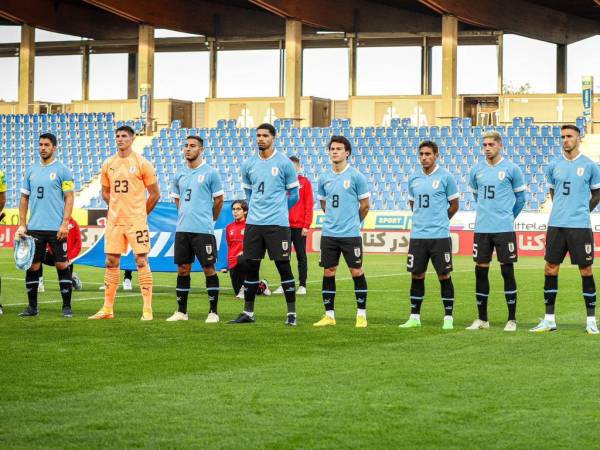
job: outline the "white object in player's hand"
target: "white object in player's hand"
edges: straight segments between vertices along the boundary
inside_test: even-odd
[[[23,237],[27,232],[27,228],[24,226],[22,225],[18,227],[16,232],[15,235],[15,240],[21,240]]]

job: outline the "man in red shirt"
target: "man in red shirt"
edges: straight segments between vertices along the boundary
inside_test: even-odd
[[[299,186],[299,201],[289,211],[289,218],[291,233],[291,240],[297,256],[299,277],[299,286],[296,292],[297,295],[306,295],[307,270],[307,265],[306,242],[309,229],[312,223],[313,217],[314,200],[311,182],[305,177],[301,175],[302,167],[299,158],[292,156],[289,158],[293,162],[298,174]],[[283,294],[283,289],[281,286],[273,292],[276,294]]]
[[[243,299],[243,288],[245,276],[245,261],[243,257],[243,250],[244,232],[246,224],[246,217],[248,213],[248,206],[246,200],[237,200],[232,203],[232,209],[234,221],[226,226],[226,241],[228,245],[228,267],[234,292],[237,297]],[[260,280],[257,295],[272,295],[265,280]]]
[[[68,224],[68,235],[66,243],[67,247],[67,255],[71,279],[75,290],[82,290],[82,283],[78,275],[73,272],[73,259],[79,255],[82,247],[82,241],[80,228],[77,222],[71,217]],[[38,292],[44,292],[45,290],[43,282],[43,264],[55,266],[55,259],[49,244],[46,251],[39,273],[40,274]]]

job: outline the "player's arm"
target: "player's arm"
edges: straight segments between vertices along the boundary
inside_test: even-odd
[[[449,204],[448,211],[447,209],[448,218],[451,219],[455,215],[459,208],[459,200],[460,196],[457,185],[455,179],[452,175],[448,175],[445,183],[447,200]]]
[[[218,218],[222,209],[224,202],[224,195],[219,195],[213,198],[213,221],[217,221]]]
[[[359,208],[359,217],[361,222],[365,219],[370,209],[370,201],[369,197],[364,198],[360,199]]]
[[[323,212],[326,212],[326,200],[324,199],[320,199],[320,205]]]
[[[2,220],[4,215],[4,213],[2,212],[5,206],[6,202],[6,193],[4,192],[0,192],[0,220]]]
[[[513,207],[513,215],[515,219],[520,213],[523,209],[525,205],[525,191],[518,191],[520,192],[515,192],[515,203]]]
[[[110,187],[108,186],[102,185],[102,197],[106,204],[109,206],[110,196]]]
[[[554,198],[554,189],[552,188],[550,188],[549,191],[550,196],[553,201]]]
[[[411,211],[414,211],[414,202],[413,200],[409,200],[409,204]]]
[[[158,183],[154,183],[146,187],[149,194],[146,203],[146,214],[150,214],[153,209],[154,209],[160,198],[160,192]]]
[[[600,201],[600,189],[596,189],[591,191],[591,196],[590,200],[589,205],[590,212],[594,210]]]
[[[15,239],[20,240],[22,236],[27,233],[27,224],[26,220],[29,202],[29,194],[25,194],[22,190],[19,206],[19,223],[20,225],[17,230],[15,235]]]
[[[356,190],[358,195],[359,205],[359,217],[361,222],[365,219],[369,211],[370,207],[370,194],[368,186],[366,179],[363,175],[359,173],[357,177],[355,177],[356,186]]]
[[[74,193],[72,189],[63,193],[64,197],[65,207],[64,206],[63,220],[58,231],[57,236],[57,240],[66,240],[68,236],[69,231],[68,227],[70,218],[71,218],[74,202]]]
[[[478,200],[478,188],[475,173],[475,168],[473,168],[469,174],[469,185],[472,190],[472,194],[476,203]]]
[[[249,177],[248,169],[247,165],[247,161],[245,161],[242,165],[241,171],[242,183],[242,187],[244,191],[248,204],[250,204],[250,200],[252,195],[252,183]]]
[[[288,193],[287,200],[288,209],[290,209],[298,202],[299,198],[299,190],[298,186],[296,186],[292,188],[287,190]]]
[[[453,198],[455,199],[449,200],[449,206],[447,211],[448,217],[450,220],[456,214],[459,209],[459,202],[458,198]]]

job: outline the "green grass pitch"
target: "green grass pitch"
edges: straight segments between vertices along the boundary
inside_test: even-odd
[[[163,320],[175,310],[174,289],[176,274],[155,274],[154,323],[140,323],[141,299],[138,291],[118,295],[114,321],[86,321],[102,304],[102,269],[76,268],[85,283],[84,291],[74,293],[74,319],[60,318],[60,300],[54,268],[46,268],[46,292],[40,295],[40,316],[29,320],[16,317],[26,302],[22,272],[15,271],[10,250],[0,252],[4,314],[0,319],[0,448],[44,449],[141,448],[385,448],[592,448],[600,446],[598,398],[600,339],[585,334],[585,312],[578,271],[566,264],[561,271],[557,309],[558,332],[533,336],[528,330],[543,315],[543,261],[539,258],[521,258],[516,270],[519,287],[519,330],[512,335],[502,331],[507,316],[498,264],[491,266],[490,331],[470,332],[463,329],[475,318],[473,262],[467,257],[456,258],[454,280],[456,290],[455,331],[441,331],[443,313],[437,279],[429,273],[421,330],[401,330],[397,326],[407,318],[409,281],[402,256],[367,255],[365,267],[369,288],[367,329],[354,329],[355,306],[349,273],[343,265],[337,278],[336,328],[316,329],[311,324],[321,317],[320,278],[316,255],[310,256],[308,296],[298,298],[298,328],[284,327],[285,304],[282,296],[259,297],[256,307],[256,324],[236,326],[225,324],[243,308],[228,289],[221,293],[220,325],[204,325],[208,305],[202,273],[193,275],[189,322],[168,323]],[[263,274],[276,288],[274,264],[266,261]],[[230,287],[228,275],[221,275],[221,286]]]

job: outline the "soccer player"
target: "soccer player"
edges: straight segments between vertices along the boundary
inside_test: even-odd
[[[56,137],[50,133],[44,133],[39,136],[39,148],[40,162],[33,165],[26,172],[21,193],[19,208],[20,224],[15,235],[16,240],[27,234],[35,239],[35,252],[32,265],[27,271],[25,281],[28,297],[28,307],[18,315],[22,317],[38,316],[37,300],[41,263],[46,252],[46,248],[49,244],[55,257],[62,301],[62,313],[65,318],[72,318],[71,300],[72,282],[67,259],[67,246],[68,226],[74,204],[74,181],[69,169],[63,164],[55,159],[55,153],[57,142]],[[30,213],[29,222],[27,222],[28,209]]]
[[[587,317],[586,330],[588,334],[599,334],[595,316],[596,296],[595,283],[592,270],[594,255],[594,240],[591,225],[590,214],[600,202],[600,170],[597,164],[580,152],[580,129],[573,125],[563,125],[561,131],[563,153],[547,166],[546,176],[553,202],[546,237],[544,299],[545,303],[545,316],[538,325],[529,331],[536,332],[556,331],[555,304],[558,288],[558,275],[560,267],[568,251],[572,265],[578,265],[582,281],[583,298],[586,306]]]
[[[318,198],[325,215],[322,230],[320,264],[324,269],[322,285],[322,295],[325,311],[323,318],[312,325],[320,327],[336,325],[334,303],[336,291],[335,276],[341,253],[350,271],[354,284],[357,309],[356,327],[362,328],[367,327],[366,307],[367,303],[367,283],[362,267],[363,258],[362,239],[360,233],[361,223],[368,214],[370,193],[365,177],[356,169],[349,165],[347,161],[352,151],[350,142],[344,136],[332,136],[328,146],[332,168],[318,178]]]
[[[488,276],[492,254],[495,248],[504,282],[504,292],[508,310],[508,319],[504,331],[516,331],[517,286],[514,274],[514,265],[517,261],[516,235],[514,231],[514,221],[523,208],[525,201],[525,186],[522,172],[518,166],[502,156],[502,140],[499,132],[491,131],[483,134],[483,148],[485,160],[474,166],[469,175],[469,182],[477,203],[473,253],[475,264],[476,288],[476,298],[478,317],[467,329],[472,330],[489,329],[489,325],[487,308],[490,288]]]
[[[217,171],[206,163],[203,157],[204,150],[203,139],[198,136],[187,136],[183,151],[188,166],[176,173],[172,194],[178,209],[178,218],[176,227],[174,259],[178,267],[178,273],[176,291],[178,310],[167,321],[188,320],[187,305],[191,282],[190,272],[192,263],[197,258],[202,267],[205,277],[209,303],[210,305],[206,323],[219,323],[218,311],[219,279],[215,269],[217,258],[217,247],[213,222],[217,220],[223,206],[224,192],[221,180]]]
[[[299,158],[291,155],[290,159],[294,164],[295,169],[298,174],[299,188],[299,200],[294,207],[290,208],[289,215],[291,237],[292,243],[295,251],[298,264],[299,284],[296,295],[306,295],[307,269],[308,269],[306,247],[306,242],[309,229],[312,223],[313,216],[314,198],[311,184],[307,177],[301,175],[302,167]],[[283,287],[281,286],[274,291],[275,294],[283,294]]]
[[[408,320],[399,327],[404,328],[421,327],[420,312],[425,293],[425,279],[427,267],[430,259],[435,269],[440,283],[442,302],[445,314],[442,329],[447,330],[453,329],[454,288],[450,274],[452,270],[452,246],[449,229],[450,220],[459,209],[459,195],[454,177],[445,169],[436,164],[439,154],[437,143],[430,141],[424,141],[419,146],[419,159],[422,167],[410,175],[408,185],[408,196],[411,209],[413,213],[411,235],[407,260],[407,270],[412,274],[410,293],[411,314]]]
[[[290,263],[291,244],[288,211],[298,200],[298,178],[292,162],[284,155],[273,148],[276,132],[272,124],[264,123],[257,127],[256,136],[259,154],[245,161],[242,165],[242,182],[249,204],[249,210],[244,238],[244,257],[247,263],[244,285],[244,310],[232,323],[254,323],[254,305],[256,293],[260,282],[259,277],[260,263],[267,250],[271,259],[275,261],[284,291],[287,307],[286,325],[296,326],[296,303],[295,282]]]
[[[142,156],[133,151],[134,132],[131,127],[124,125],[116,129],[117,154],[107,159],[103,164],[101,171],[102,197],[108,205],[108,214],[105,235],[106,268],[104,280],[105,287],[103,307],[88,319],[112,319],[114,315],[114,303],[119,281],[120,256],[126,252],[129,244],[133,251],[138,272],[139,282],[143,299],[143,307],[142,320],[153,320],[152,303],[152,293],[153,281],[148,259],[150,248],[150,238],[146,216],[155,208],[160,196],[158,183],[153,166]],[[146,189],[149,195],[146,199]]]

